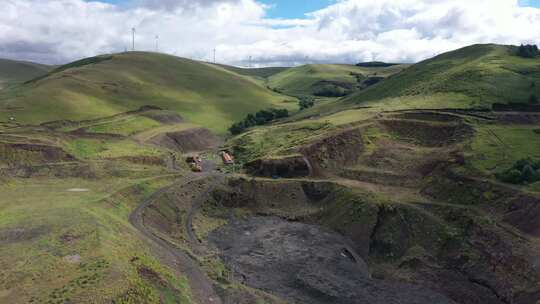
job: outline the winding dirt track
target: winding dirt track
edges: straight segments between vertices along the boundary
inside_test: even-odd
[[[131,224],[135,227],[152,247],[162,262],[173,269],[175,269],[187,276],[193,294],[197,303],[202,304],[222,304],[221,300],[215,291],[212,282],[207,276],[196,261],[185,252],[164,239],[156,235],[144,224],[143,215],[146,208],[152,204],[155,199],[174,187],[181,187],[190,182],[205,179],[214,176],[220,176],[216,173],[204,173],[200,174],[191,174],[178,180],[174,183],[157,191],[141,202],[137,208],[131,214],[129,220]],[[186,221],[186,226],[191,243],[198,242],[192,228],[192,217],[195,212],[194,208],[199,208],[207,194],[207,190],[200,195],[195,200],[197,206],[193,205],[188,212],[188,217]]]

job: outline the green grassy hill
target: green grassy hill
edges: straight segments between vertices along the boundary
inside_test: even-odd
[[[243,68],[225,65],[218,65],[228,70],[238,74],[252,77],[263,80],[268,78],[274,75],[285,71],[291,68],[286,67],[277,67],[255,68]]]
[[[458,99],[466,99],[471,106],[488,106],[494,103],[516,102],[521,103],[527,102],[532,94],[540,95],[540,58],[529,59],[516,56],[516,47],[489,44],[487,45],[474,45],[441,55],[414,65],[400,73],[375,86],[346,98],[347,101],[359,102],[404,96],[420,97],[425,98],[432,96],[443,100],[450,105],[455,98],[456,94],[460,95]]]
[[[376,76],[381,77],[386,77],[402,70],[405,66],[399,65],[388,67],[378,67],[368,68],[351,65],[333,64],[312,64],[291,68],[282,72],[272,75],[269,79],[268,83],[269,87],[276,89],[286,94],[293,95],[314,95],[319,88],[326,83],[331,83],[343,87],[355,87],[368,77]]]
[[[88,58],[57,68],[46,76],[21,86],[3,91],[0,95],[0,120],[5,120],[12,116],[19,122],[28,123],[39,123],[57,120],[78,120],[98,118],[137,109],[144,105],[152,105],[177,112],[191,122],[205,126],[217,132],[224,132],[229,125],[250,113],[269,107],[294,108],[296,104],[285,102],[286,98],[245,77],[213,65],[161,54],[135,52]]]
[[[0,89],[11,85],[21,83],[46,74],[54,67],[51,66],[43,65],[35,63],[2,59],[0,59]]]

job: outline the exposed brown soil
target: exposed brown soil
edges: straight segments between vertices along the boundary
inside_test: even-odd
[[[184,122],[184,120],[181,116],[176,113],[167,111],[149,111],[142,114],[144,116],[150,118],[163,124],[177,124],[183,122]]]
[[[8,165],[9,166],[17,166],[23,164],[29,163],[33,164],[61,162],[75,160],[75,157],[69,154],[59,147],[35,144],[28,144],[0,143],[0,162]]]
[[[217,136],[207,129],[201,128],[196,128],[183,131],[159,134],[151,138],[149,142],[155,145],[176,151],[180,151],[185,153],[190,152],[196,152],[215,149],[222,144],[222,139]]]
[[[158,273],[151,269],[147,267],[143,266],[139,266],[137,270],[140,277],[146,280],[163,287],[167,286],[168,284]]]

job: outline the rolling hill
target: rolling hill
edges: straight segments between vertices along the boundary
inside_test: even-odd
[[[466,99],[470,106],[479,107],[488,107],[494,103],[527,103],[531,95],[540,96],[540,58],[523,58],[516,55],[517,47],[489,44],[484,45],[474,45],[451,52],[443,54],[414,65],[377,85],[347,97],[345,100],[351,102],[363,102],[404,96],[425,98],[430,96],[447,101],[451,101],[457,98],[462,100]]]
[[[46,74],[54,67],[51,66],[43,65],[35,63],[2,59],[0,59],[0,89],[12,85],[21,83]]]
[[[467,108],[497,102],[520,102],[534,91],[537,85],[521,86],[522,82],[535,82],[538,60],[513,57],[511,46],[481,45],[450,52],[402,70],[332,65],[307,66],[287,69],[241,69],[146,53],[129,53],[88,58],[55,69],[44,76],[0,92],[0,303],[265,303],[347,303],[529,304],[540,302],[540,128],[540,112]],[[266,106],[295,108],[296,100],[267,89],[268,82],[280,80],[286,94],[313,94],[313,84],[363,80],[375,77],[389,77],[346,98],[321,98],[313,107],[292,113],[289,118],[250,128],[240,134],[225,139],[200,126],[222,133],[229,122]],[[233,154],[236,164],[222,164],[222,148]],[[201,159],[199,173],[189,162],[196,161],[195,152]],[[2,121],[11,114],[18,121]],[[363,76],[349,74],[360,69]]]
[[[360,67],[352,65],[336,64],[312,64],[291,68],[273,75],[268,78],[268,86],[289,95],[297,96],[306,95],[314,95],[322,86],[329,85],[337,86],[351,91],[361,84],[367,77],[387,77],[402,70],[407,65],[399,65],[388,67]]]
[[[23,85],[3,91],[0,95],[0,121],[14,116],[19,123],[40,123],[57,120],[78,120],[98,118],[137,109],[145,105],[152,105],[177,112],[191,122],[205,126],[219,133],[223,133],[229,125],[250,113],[269,107],[287,108],[292,109],[296,106],[294,102],[284,102],[291,99],[269,90],[254,80],[213,65],[166,55],[152,53],[132,52],[84,59],[55,69],[48,74]]]

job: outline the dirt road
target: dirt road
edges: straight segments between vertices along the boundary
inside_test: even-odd
[[[145,226],[143,216],[145,209],[149,206],[161,195],[173,188],[180,187],[190,182],[208,178],[219,174],[210,172],[199,174],[189,174],[170,185],[159,190],[141,202],[137,208],[131,214],[129,220],[131,224],[135,227],[152,247],[162,262],[173,269],[176,269],[187,277],[196,302],[200,304],[221,304],[222,302],[213,287],[212,281],[208,278],[206,274],[200,267],[198,263],[185,252],[164,239],[154,234],[149,228]],[[196,239],[191,225],[194,212],[193,206],[188,212],[189,222],[186,227],[192,241]],[[207,194],[205,192],[195,199],[199,207]]]

